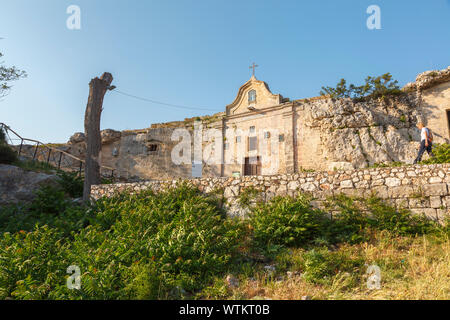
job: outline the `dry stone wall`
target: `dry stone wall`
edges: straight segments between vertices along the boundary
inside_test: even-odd
[[[294,196],[300,192],[311,193],[315,199],[312,204],[319,207],[328,196],[343,194],[352,196],[365,197],[375,194],[396,206],[409,208],[413,213],[424,214],[428,217],[442,222],[450,213],[450,164],[437,164],[433,165],[414,165],[401,167],[379,168],[370,168],[358,170],[340,171],[306,172],[268,176],[252,176],[237,178],[206,178],[184,180],[198,187],[204,194],[222,190],[226,199],[226,206],[229,216],[246,216],[247,210],[239,205],[239,198],[243,191],[251,187],[261,190],[260,197],[265,201],[269,200],[275,196]],[[160,180],[143,182],[93,186],[91,195],[95,199],[112,196],[116,193],[125,192],[137,192],[150,189],[156,192],[163,189],[174,186],[182,180]]]

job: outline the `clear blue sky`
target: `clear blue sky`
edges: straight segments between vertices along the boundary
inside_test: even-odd
[[[450,63],[450,0],[411,1],[403,0],[313,1],[211,0],[111,1],[101,0],[16,0],[2,2],[0,9],[0,47],[6,65],[15,65],[27,71],[30,77],[16,83],[10,94],[0,102],[0,122],[5,122],[25,136],[48,142],[65,142],[75,131],[83,131],[83,120],[90,79],[108,71],[114,75],[114,83],[120,91],[174,104],[208,107],[219,112],[234,100],[237,90],[251,75],[248,67],[254,60],[259,66],[256,77],[269,83],[272,92],[294,99],[316,96],[323,85],[335,85],[342,76],[352,83],[361,83],[367,75],[379,75],[390,71],[402,85],[414,80],[417,74],[426,70],[446,68]],[[204,114],[200,111],[181,110],[147,103],[109,92],[105,98],[101,129],[110,128],[118,130],[144,128],[154,123],[178,120]],[[381,9],[381,30],[370,30],[366,27],[367,7],[376,3]],[[81,30],[70,30],[66,28],[67,7],[73,4],[81,7]]]

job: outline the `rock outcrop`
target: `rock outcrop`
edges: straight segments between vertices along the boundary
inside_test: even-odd
[[[355,102],[350,99],[328,99],[309,102],[305,107],[307,118],[304,124],[320,133],[320,144],[322,148],[322,158],[328,162],[328,169],[342,169],[361,168],[378,163],[385,163],[396,161],[411,163],[415,157],[419,132],[415,126],[419,115],[414,101],[416,97],[412,94],[386,100],[378,100],[362,102]]]
[[[101,134],[102,144],[109,144],[119,140],[121,137],[121,132],[119,131],[114,130],[110,129],[106,129],[101,131]],[[86,139],[85,133],[77,132],[70,137],[68,144],[71,145],[77,145],[75,144],[85,143]]]
[[[68,144],[75,144],[80,143],[85,141],[85,134],[80,132],[78,132],[74,134],[70,137]]]
[[[450,66],[445,69],[428,71],[422,73],[417,76],[415,82],[409,83],[402,89],[405,91],[424,90],[444,82],[450,81]]]
[[[121,132],[110,129],[105,129],[107,130],[102,130],[101,133],[102,144],[109,144],[114,142],[120,140],[121,136]]]
[[[57,176],[52,174],[48,174],[29,171],[24,170],[18,167],[10,165],[0,165],[0,205],[13,204],[31,201],[35,198],[35,193],[40,187],[49,185],[56,186],[57,184]]]

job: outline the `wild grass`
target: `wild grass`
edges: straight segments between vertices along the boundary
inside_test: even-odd
[[[35,160],[36,161],[30,160],[18,160],[13,163],[12,164],[26,171],[40,172],[43,173],[52,174],[57,172],[57,168],[48,163]]]
[[[291,266],[287,271],[293,273],[292,277],[287,276],[285,270],[276,277],[270,276],[266,273],[260,272],[253,277],[242,277],[240,287],[229,293],[228,298],[252,299],[299,300],[305,297],[321,300],[327,299],[376,300],[382,299],[395,300],[434,300],[439,299],[446,300],[450,299],[450,245],[448,234],[434,235],[426,235],[414,237],[396,236],[386,231],[377,231],[372,241],[353,245],[344,244],[335,251],[330,251],[330,255],[344,255],[348,261],[360,261],[365,262],[360,267],[356,267],[353,271],[337,270],[333,276],[319,283],[309,281],[305,274],[305,270],[298,266],[298,261],[303,261],[308,251],[304,249],[293,249],[289,259]],[[366,272],[368,265],[377,264],[381,270],[381,289],[368,289]]]

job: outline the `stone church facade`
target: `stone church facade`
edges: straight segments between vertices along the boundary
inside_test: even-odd
[[[433,132],[436,143],[450,142],[450,67],[440,71],[430,71],[420,74],[414,83],[410,83],[403,88],[404,94],[393,98],[362,102],[355,102],[350,99],[331,99],[324,97],[294,100],[272,93],[268,84],[253,77],[240,87],[234,101],[225,108],[225,112],[213,115],[154,125],[147,129],[117,132],[112,130],[102,131],[101,164],[116,168],[117,174],[125,178],[154,179],[187,178],[194,176],[217,177],[260,175],[291,174],[307,170],[359,169],[379,163],[398,161],[410,163],[415,158],[420,135],[416,125],[418,120],[423,120]],[[181,129],[188,133],[192,139],[187,142],[190,147],[180,152],[186,161],[178,164],[173,161],[179,149],[181,137],[173,132]],[[66,150],[82,157],[85,149],[83,136],[79,134],[73,136]],[[209,150],[217,161],[207,162]],[[207,135],[210,130],[214,133],[212,137]],[[200,150],[197,142],[201,136]]]

